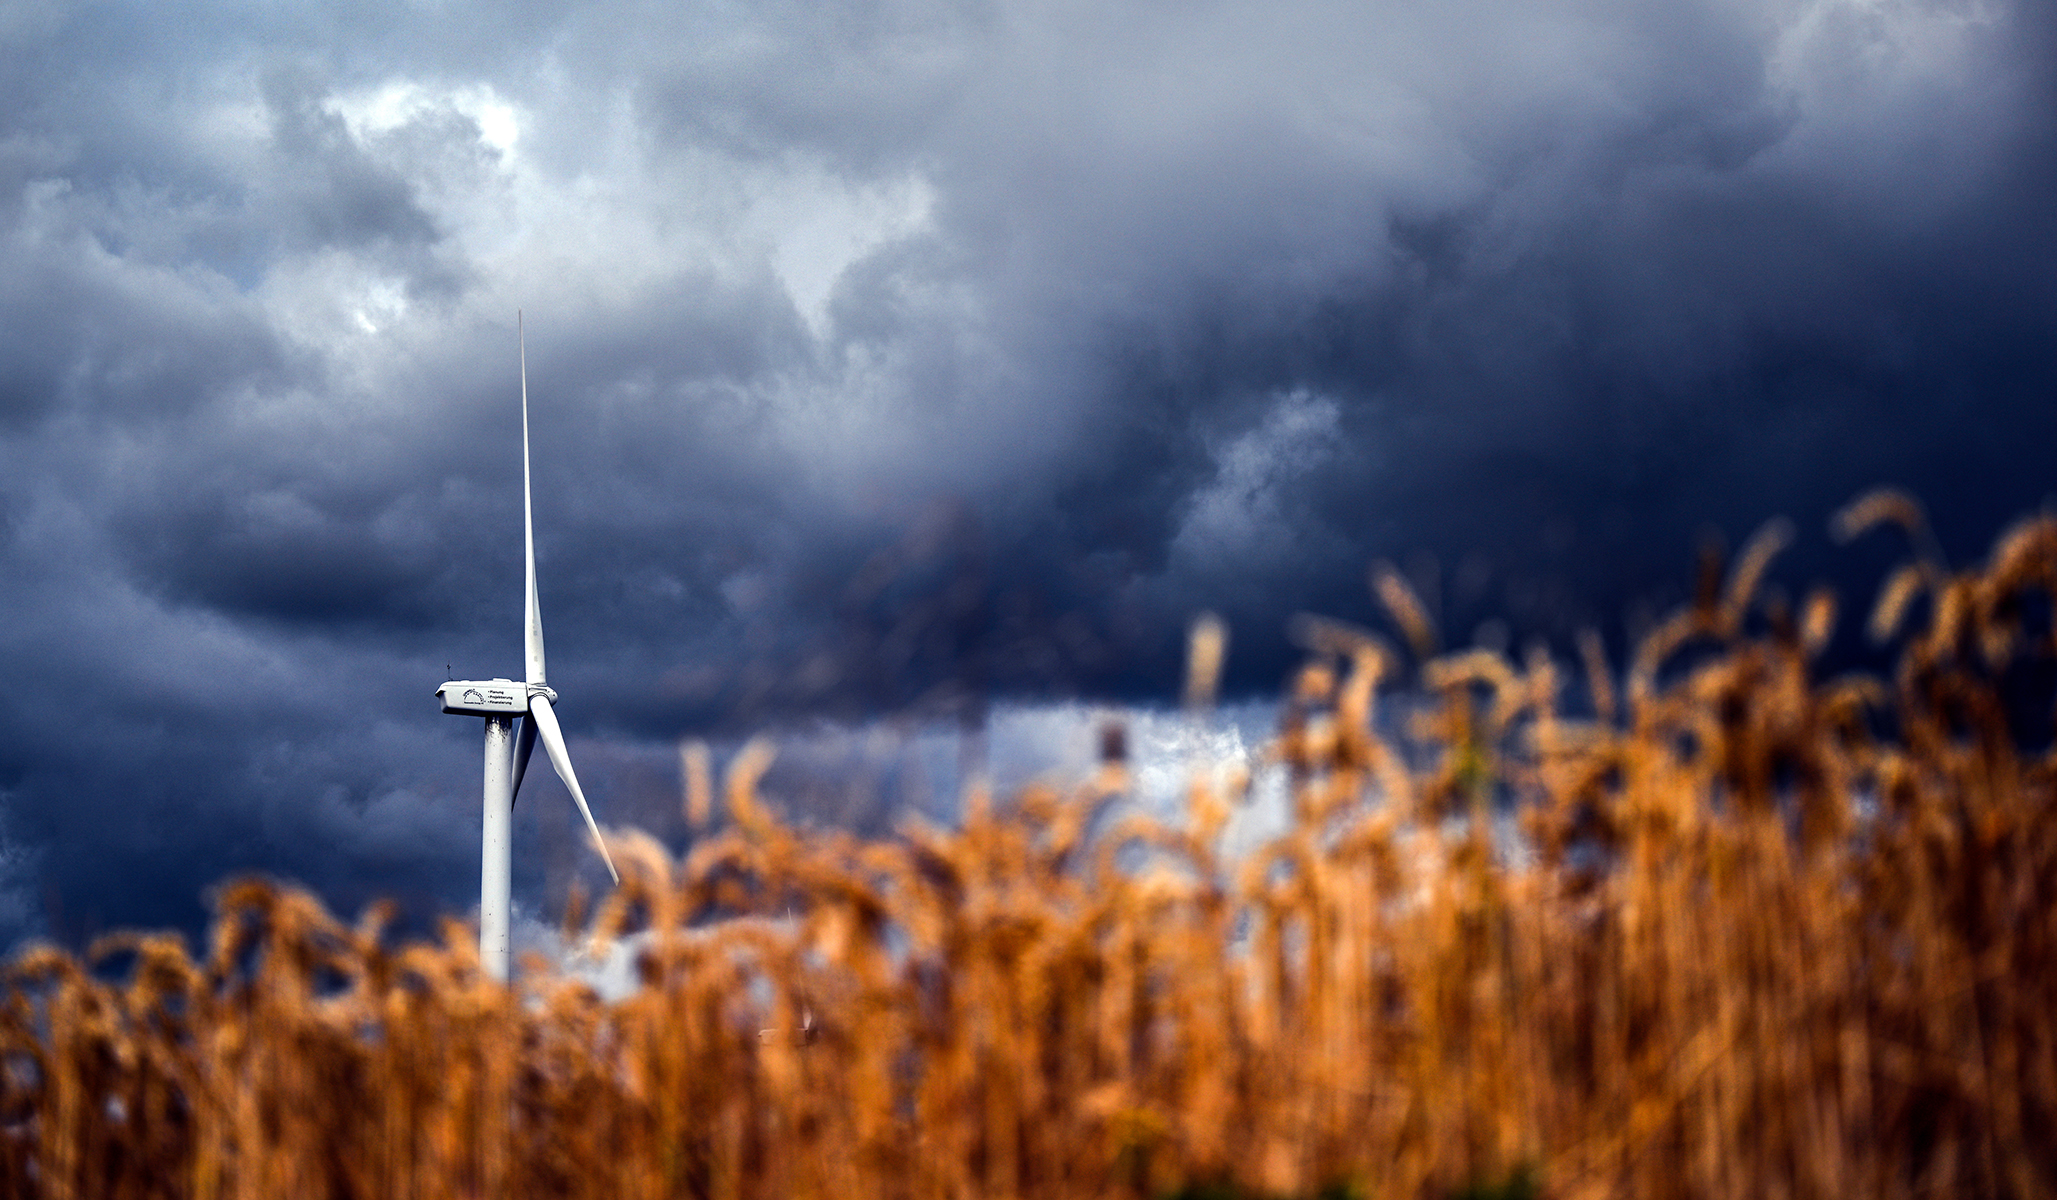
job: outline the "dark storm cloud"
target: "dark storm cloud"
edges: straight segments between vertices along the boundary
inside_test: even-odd
[[[0,924],[10,931],[194,920],[202,886],[238,868],[293,874],[347,906],[377,892],[461,907],[474,887],[477,726],[432,711],[438,681],[517,671],[520,558],[513,310],[528,310],[539,554],[554,686],[604,819],[672,823],[671,738],[809,718],[981,721],[992,703],[1051,695],[1169,696],[1184,622],[1203,606],[1232,618],[1236,687],[1266,689],[1290,661],[1284,618],[1303,607],[1371,621],[1365,564],[1392,558],[1417,581],[1451,640],[1623,631],[1685,586],[1695,537],[1789,513],[1805,531],[1785,574],[1867,587],[1889,546],[1833,555],[1818,531],[1836,503],[1880,480],[1916,489],[1959,558],[2053,489],[2044,451],[2057,431],[2057,133],[2049,7],[1996,0],[1282,4],[838,3],[732,10],[613,3],[476,13],[267,10],[185,19],[140,6],[10,5],[0,27],[0,652],[10,671],[0,738]],[[588,865],[554,782],[520,807],[518,891],[534,905]]]

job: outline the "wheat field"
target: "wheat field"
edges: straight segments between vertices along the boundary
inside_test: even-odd
[[[1309,661],[1289,686],[1272,758],[1289,777],[1292,827],[1256,853],[1224,859],[1219,836],[1251,784],[1230,770],[1196,769],[1182,821],[1135,816],[1118,757],[1080,787],[966,797],[961,824],[869,841],[785,825],[757,788],[770,751],[753,745],[716,780],[704,754],[690,757],[686,804],[709,830],[682,859],[634,832],[610,836],[624,885],[565,923],[577,943],[632,939],[641,987],[616,1002],[538,958],[506,989],[481,977],[471,927],[452,919],[439,942],[398,944],[376,908],[349,925],[304,894],[254,880],[223,887],[209,945],[196,955],[174,936],[118,935],[79,958],[46,946],[20,950],[7,967],[0,1023],[0,1195],[30,1197],[1316,1197],[2032,1197],[2057,1193],[2057,829],[2050,729],[2057,520],[2043,515],[2006,532],[1983,565],[1959,572],[1922,553],[1888,578],[1869,616],[1870,634],[1898,646],[1889,677],[1818,677],[1839,611],[1825,592],[1790,607],[1759,586],[1787,531],[1769,525],[1617,669],[1589,637],[1578,665],[1477,651],[1437,656],[1421,607],[1393,571],[1372,582],[1412,654],[1421,697],[1394,716],[1403,654],[1363,629],[1303,617]],[[1846,534],[1931,545],[1912,502],[1881,491],[1837,518]],[[1189,703],[1204,706],[1222,654],[1219,628],[1196,626]]]

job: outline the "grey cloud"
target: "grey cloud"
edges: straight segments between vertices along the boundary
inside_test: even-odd
[[[124,423],[151,414],[188,410],[212,398],[223,386],[276,384],[283,378],[286,353],[255,311],[213,274],[133,262],[111,252],[88,224],[73,217],[74,189],[61,179],[32,179],[20,185],[18,215],[6,243],[10,269],[0,285],[0,419],[18,426],[62,409],[104,413]],[[79,198],[90,209],[95,198]]]
[[[270,117],[272,143],[283,160],[281,173],[285,205],[303,226],[303,235],[316,244],[354,249],[377,243],[398,247],[434,242],[438,236],[433,220],[416,205],[408,179],[375,163],[351,134],[342,117],[321,107],[327,90],[303,72],[276,67],[263,76],[261,90]]]
[[[750,157],[778,157],[810,152],[857,170],[873,170],[903,159],[953,107],[968,80],[987,63],[1004,17],[990,5],[951,0],[940,3],[840,1],[826,4],[783,2],[763,7],[747,25],[728,24],[691,9],[643,9],[635,14],[644,35],[629,47],[622,46],[615,13],[594,11],[575,24],[569,48],[597,78],[619,77],[627,49],[632,92],[654,129],[680,147],[714,146]]]

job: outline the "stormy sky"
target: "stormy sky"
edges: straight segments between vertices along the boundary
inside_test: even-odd
[[[206,885],[243,870],[304,880],[345,911],[384,893],[418,915],[476,905],[479,723],[437,713],[438,682],[521,673],[518,309],[526,315],[543,615],[561,718],[602,820],[677,830],[676,739],[825,727],[812,752],[829,779],[872,744],[1041,704],[1169,702],[1177,694],[1181,630],[1203,608],[1230,620],[1232,693],[1263,696],[1293,661],[1284,624],[1301,609],[1375,622],[1365,566],[1388,558],[1417,580],[1451,641],[1624,637],[1689,590],[1695,543],[1789,515],[1801,534],[1779,577],[1832,580],[1861,602],[1894,546],[1831,547],[1825,518],[1860,489],[1894,482],[1925,500],[1948,552],[1967,560],[2057,485],[2057,15],[2032,0],[1093,0],[773,0],[751,4],[209,5],[13,0],[0,9],[0,901],[0,941],[200,922]],[[590,865],[560,785],[543,774],[517,808],[517,900],[536,910]],[[798,806],[849,804],[794,774]]]

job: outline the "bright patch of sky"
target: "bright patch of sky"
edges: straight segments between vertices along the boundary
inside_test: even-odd
[[[1334,399],[1298,387],[1276,396],[1259,425],[1222,445],[1215,454],[1216,473],[1213,481],[1190,500],[1187,515],[1173,543],[1174,553],[1197,562],[1280,558],[1297,552],[1286,532],[1294,527],[1284,503],[1298,481],[1334,453],[1339,441],[1340,408]]]
[[[768,245],[772,266],[815,338],[830,336],[829,304],[837,282],[849,267],[883,245],[918,233],[928,227],[935,194],[925,179],[914,175],[874,182],[849,180],[827,172],[804,170],[766,180],[763,191],[750,204],[746,228]]]
[[[490,84],[477,83],[439,89],[409,80],[389,80],[371,88],[342,92],[329,97],[323,106],[343,119],[350,130],[360,141],[367,141],[439,112],[454,111],[476,122],[481,142],[503,154],[513,154],[520,132],[520,117],[514,105],[500,96]]]

